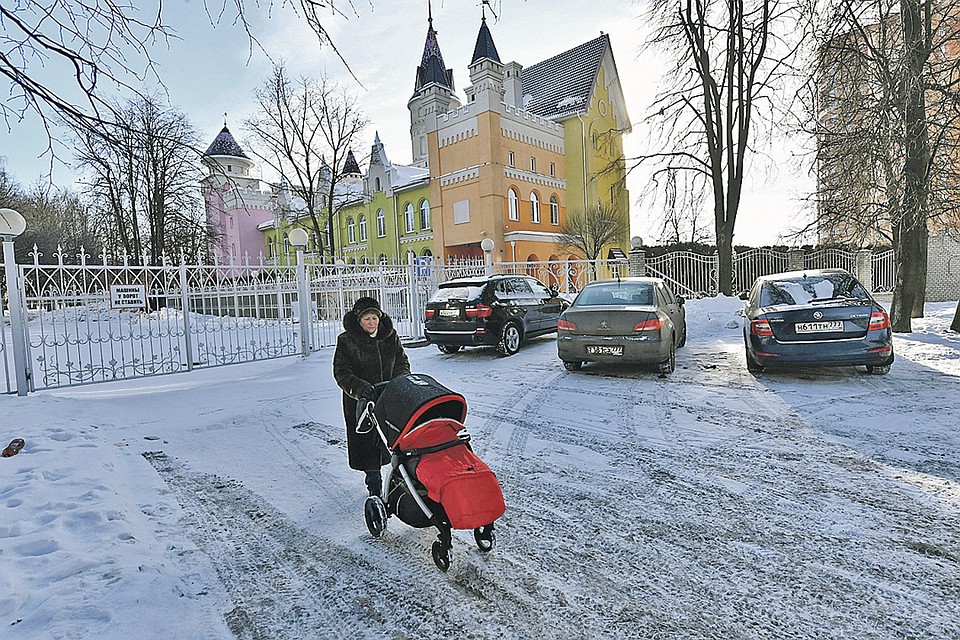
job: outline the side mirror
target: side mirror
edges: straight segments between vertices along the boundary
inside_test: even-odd
[[[747,300],[749,296],[749,292],[747,291],[742,291],[738,294],[738,298],[741,300]]]
[[[681,295],[677,295],[676,297],[677,303],[678,305],[683,306],[684,305],[686,301],[685,297]]]
[[[552,297],[557,298],[555,297],[559,297],[559,289],[555,286],[549,286],[549,291]]]

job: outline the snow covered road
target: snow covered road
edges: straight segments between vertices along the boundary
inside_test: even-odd
[[[748,375],[731,300],[689,302],[690,337],[673,375],[590,367],[573,374],[562,369],[552,337],[535,340],[510,359],[479,348],[447,356],[430,347],[409,349],[412,366],[466,395],[475,451],[497,472],[508,504],[493,553],[481,555],[468,532],[455,532],[452,567],[446,575],[435,568],[428,552],[436,532],[410,528],[392,518],[382,539],[371,539],[362,522],[363,477],[347,469],[338,393],[331,376],[332,352],[166,377],[44,392],[25,399],[0,396],[0,407],[28,443],[22,453],[0,464],[0,623],[5,638],[323,638],[593,639],[598,638],[960,638],[960,336],[944,332],[952,309],[936,307],[915,333],[897,338],[898,361],[886,377],[851,368]]]

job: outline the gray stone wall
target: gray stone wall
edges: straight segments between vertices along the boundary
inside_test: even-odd
[[[955,233],[941,232],[930,235],[928,247],[928,265],[926,291],[926,300],[930,302],[952,301],[960,299],[960,235]]]

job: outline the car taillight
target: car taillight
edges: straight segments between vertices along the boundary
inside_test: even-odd
[[[479,304],[474,307],[469,307],[465,309],[465,313],[468,318],[486,318],[491,316],[493,312],[493,308],[489,306],[481,304]]]
[[[637,323],[634,328],[633,331],[659,331],[663,325],[663,319],[656,317]]]
[[[767,320],[760,319],[760,320],[751,320],[751,333],[759,337],[771,337],[774,335],[769,323]]]
[[[436,313],[436,311],[432,309],[426,309],[425,312],[425,317],[426,319],[430,319],[434,317]]]
[[[890,328],[890,321],[887,313],[883,311],[874,311],[871,315],[868,330],[878,330]]]
[[[557,326],[558,330],[563,330],[574,331],[577,329],[576,325],[568,320],[562,318],[558,320]]]

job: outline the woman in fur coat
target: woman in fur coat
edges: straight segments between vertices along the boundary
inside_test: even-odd
[[[380,468],[390,460],[375,431],[362,434],[356,433],[358,400],[376,400],[378,394],[372,384],[387,381],[410,372],[409,362],[390,317],[383,312],[377,300],[371,297],[360,297],[343,319],[344,332],[339,335],[333,361],[334,378],[343,392],[342,401],[347,434],[349,468],[365,471],[365,482],[370,495],[380,495],[382,484]]]

